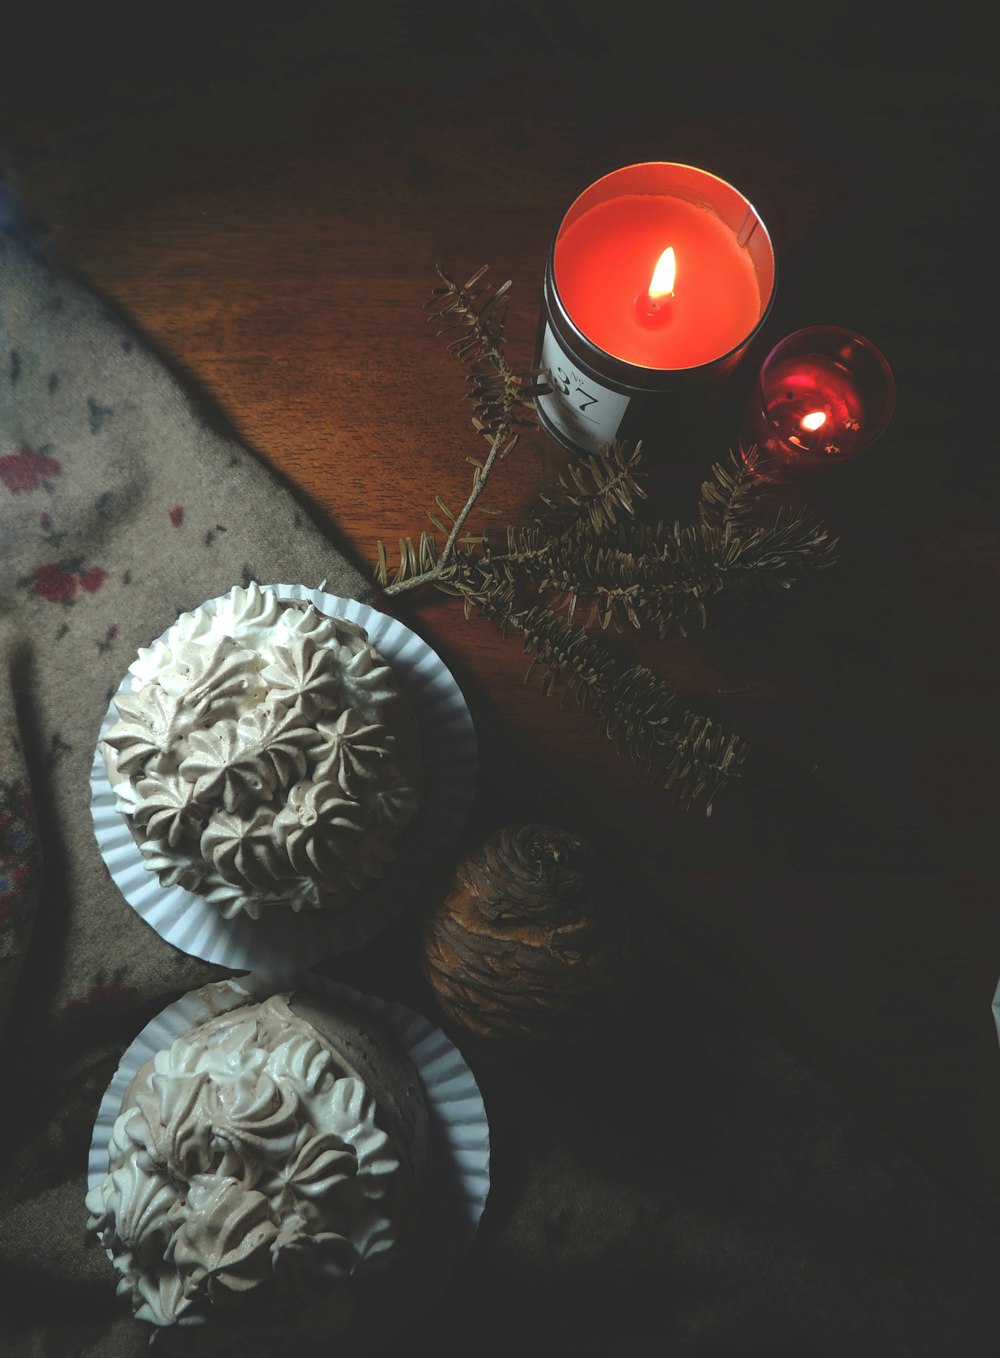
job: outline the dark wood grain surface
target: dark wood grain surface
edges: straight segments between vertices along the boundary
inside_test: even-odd
[[[718,992],[737,996],[988,1222],[1000,1227],[1000,1054],[990,1006],[1000,967],[996,847],[1000,750],[997,697],[1000,540],[996,438],[995,206],[998,88],[962,15],[941,30],[920,6],[900,32],[853,5],[792,31],[792,13],[699,16],[691,6],[644,37],[637,13],[567,6],[468,6],[446,19],[418,6],[332,22],[317,5],[238,24],[178,10],[157,38],[139,39],[119,13],[97,32],[78,14],[57,43],[26,21],[8,44],[0,123],[10,175],[64,257],[134,321],[239,435],[302,494],[350,557],[373,570],[377,541],[420,532],[437,493],[460,505],[478,446],[463,399],[463,375],[423,317],[438,263],[460,277],[488,263],[495,281],[513,280],[508,352],[515,365],[531,363],[548,240],[568,200],[602,171],[643,159],[687,160],[729,179],[751,198],[771,230],[779,262],[778,298],[759,343],[713,410],[646,450],[650,506],[666,518],[689,516],[697,479],[732,446],[746,383],[765,348],[796,327],[824,322],[856,327],[886,352],[898,380],[897,412],[880,445],[809,493],[841,542],[839,567],[769,612],[671,642],[622,635],[613,640],[788,771],[784,782],[723,796],[711,817],[677,810],[641,770],[617,757],[589,716],[526,687],[520,646],[437,593],[398,600],[398,612],[440,651],[482,715],[487,741],[520,761],[544,797],[614,855],[654,948],[686,951]],[[479,523],[521,522],[568,457],[542,432],[529,432],[494,479]],[[519,819],[518,786],[485,761],[484,819]]]

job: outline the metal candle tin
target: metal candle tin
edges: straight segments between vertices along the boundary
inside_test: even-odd
[[[646,162],[613,171],[590,185],[572,202],[553,236],[544,274],[543,295],[534,366],[550,390],[535,400],[541,426],[567,448],[582,456],[594,454],[614,438],[634,442],[662,423],[664,412],[715,385],[732,371],[762,326],[772,305],[776,282],[776,263],[771,239],[758,213],[742,193],[710,172],[674,162]],[[737,246],[748,251],[759,286],[761,311],[755,324],[729,350],[708,361],[687,367],[648,367],[625,361],[608,353],[579,329],[560,295],[557,276],[557,246],[566,228],[591,208],[615,196],[657,194],[680,198],[715,214],[733,233]]]

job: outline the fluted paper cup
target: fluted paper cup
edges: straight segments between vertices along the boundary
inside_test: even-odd
[[[280,599],[311,603],[326,616],[346,618],[366,629],[369,641],[390,664],[399,685],[412,702],[420,735],[424,780],[421,812],[410,826],[384,876],[365,885],[345,905],[325,910],[268,909],[256,921],[243,913],[227,920],[204,896],[180,886],[163,886],[148,865],[124,816],[119,811],[100,745],[117,716],[113,700],[102,723],[91,771],[91,809],[97,841],[107,869],[129,905],[167,941],[190,955],[237,970],[304,967],[367,942],[396,918],[412,902],[424,872],[456,847],[465,826],[474,796],[478,762],[477,742],[471,715],[458,684],[432,648],[404,624],[360,602],[298,585],[263,585]],[[128,671],[117,692],[131,691],[134,680]],[[212,609],[227,595],[203,605]]]
[[[110,1169],[109,1144],[125,1091],[140,1068],[187,1030],[220,1012],[212,996],[246,995],[258,1000],[297,989],[352,1003],[391,1024],[421,1080],[430,1116],[432,1163],[424,1200],[431,1205],[395,1263],[357,1288],[355,1310],[349,1329],[312,1346],[306,1339],[296,1351],[304,1358],[328,1358],[334,1337],[338,1358],[356,1358],[391,1338],[447,1288],[455,1267],[473,1243],[490,1189],[490,1133],[485,1107],[474,1075],[453,1043],[422,1015],[402,1005],[365,994],[312,973],[257,972],[205,986],[168,1005],[143,1028],[124,1053],[102,1099],[94,1125],[88,1160],[88,1191],[100,1185]]]

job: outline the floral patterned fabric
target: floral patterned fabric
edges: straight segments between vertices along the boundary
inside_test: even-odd
[[[173,949],[133,912],[110,879],[96,847],[89,812],[89,776],[95,741],[109,701],[132,657],[182,611],[248,580],[294,580],[364,600],[374,591],[256,456],[214,430],[138,336],[37,241],[23,233],[0,201],[0,999],[6,1090],[17,1090],[16,1115],[0,1118],[4,1172],[0,1176],[0,1270],[94,1292],[64,1333],[49,1315],[37,1336],[37,1352],[71,1352],[99,1337],[101,1353],[143,1353],[146,1337],[114,1300],[113,1276],[101,1250],[85,1243],[82,1214],[86,1153],[97,1104],[123,1049],[146,1020],[182,992],[225,973]],[[29,1287],[7,1296],[3,1323],[27,1345],[49,1302]]]

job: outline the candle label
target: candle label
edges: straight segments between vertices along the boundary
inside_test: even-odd
[[[573,443],[589,453],[598,453],[602,445],[610,443],[617,433],[630,401],[628,396],[605,387],[588,376],[581,374],[559,343],[550,326],[546,325],[539,365],[547,373],[552,393],[535,398],[550,423]]]

